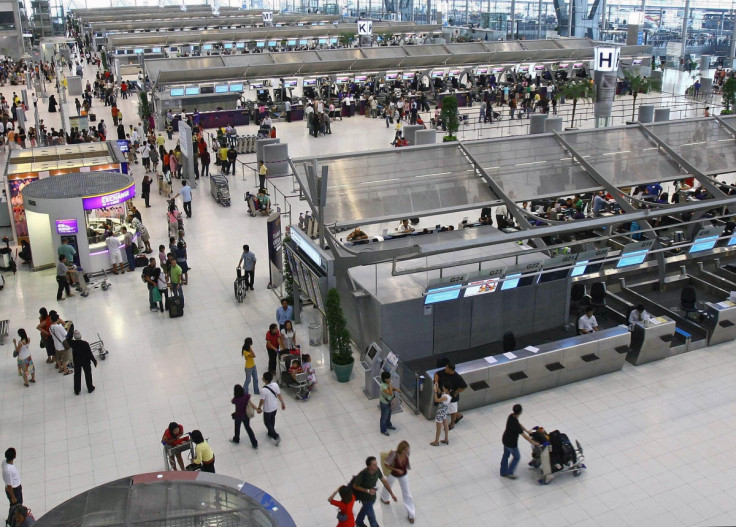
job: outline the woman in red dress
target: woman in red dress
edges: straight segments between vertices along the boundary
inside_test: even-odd
[[[340,486],[328,499],[329,503],[335,506],[339,509],[337,516],[338,522],[337,527],[355,527],[355,519],[353,513],[353,508],[355,501],[355,497],[352,491],[347,486]],[[341,500],[337,502],[334,498],[339,493]]]

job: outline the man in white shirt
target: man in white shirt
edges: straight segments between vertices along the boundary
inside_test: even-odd
[[[276,447],[280,444],[280,436],[275,430],[275,421],[279,401],[281,404],[281,409],[285,411],[285,404],[283,400],[277,383],[273,381],[273,376],[271,372],[265,372],[262,377],[263,383],[263,388],[261,391],[261,397],[258,408],[259,413],[263,412],[263,420],[268,432],[268,436],[274,439]]]
[[[642,304],[639,304],[631,313],[628,322],[631,330],[633,332],[634,326],[637,322],[641,323],[646,326],[649,321],[651,317]]]
[[[12,447],[5,450],[5,458],[2,462],[2,475],[5,486],[5,492],[11,506],[18,504],[21,505],[23,501],[22,489],[20,477],[17,469],[13,463],[16,456],[16,450]]]
[[[143,167],[144,167],[145,173],[148,173],[150,170],[150,148],[145,140],[142,145],[138,150],[139,155],[140,154]]]
[[[50,316],[52,323],[49,330],[52,336],[55,352],[55,356],[58,370],[65,375],[72,373],[72,372],[68,370],[67,366],[71,360],[71,348],[65,350],[64,342],[67,337],[67,332],[62,324],[58,313],[52,312]]]
[[[592,307],[587,307],[584,315],[579,318],[578,323],[578,329],[581,334],[589,334],[599,330],[598,324],[596,319],[593,314],[594,310]]]
[[[192,217],[191,203],[192,199],[191,188],[186,180],[184,179],[182,189],[171,199],[175,199],[176,197],[181,195],[183,203],[183,209],[188,219]]]
[[[125,271],[123,264],[122,256],[119,249],[120,245],[118,238],[111,233],[106,240],[106,244],[108,251],[111,265],[112,265],[113,274],[118,274],[118,265],[123,275]]]

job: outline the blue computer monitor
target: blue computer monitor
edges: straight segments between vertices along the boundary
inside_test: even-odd
[[[257,48],[261,48],[265,47],[265,42],[260,41],[255,43]]]
[[[330,38],[330,44],[336,44],[338,43],[338,39],[336,38]]]
[[[297,44],[297,40],[295,39],[290,39],[287,41],[287,45],[290,46],[295,46]]]
[[[425,305],[458,299],[460,295],[462,284],[446,286],[430,289],[427,292],[425,296]]]
[[[506,277],[505,278],[501,287],[502,291],[516,288],[519,284],[522,275],[520,272],[515,274],[511,274]]]
[[[729,238],[728,246],[732,246],[736,245],[736,234],[732,235],[730,239]]]
[[[243,84],[239,83],[237,84],[230,84],[229,89],[230,92],[239,92],[243,91]]]
[[[227,93],[229,89],[228,85],[216,85],[215,88],[215,93]]]
[[[245,43],[243,42],[239,42],[235,44],[236,49],[244,49],[245,47]]]
[[[693,244],[690,248],[689,253],[694,253],[698,252],[707,251],[713,249],[718,240],[718,235],[713,235],[715,236],[710,236],[701,238],[694,240]]]
[[[196,95],[200,94],[200,88],[198,87],[189,87],[185,88],[185,94],[188,95]]]
[[[212,44],[204,44],[202,48],[203,48],[204,51],[207,51],[212,50]]]
[[[304,39],[300,39],[300,45],[305,46],[303,45],[308,45],[308,40]]]
[[[174,97],[184,96],[185,92],[184,93],[184,88],[174,88],[170,90],[170,94],[173,98]]]
[[[162,48],[160,47],[154,47],[153,49],[152,47],[152,52],[155,53],[160,53],[162,52]]]
[[[274,41],[269,41],[268,46],[271,47],[276,47],[278,46],[278,42]]]
[[[142,54],[144,52],[143,48],[136,48],[133,50],[134,54]]]
[[[648,253],[648,248],[643,250],[633,251],[622,255],[619,260],[616,267],[620,268],[643,263]]]
[[[318,41],[319,44],[327,44],[327,39],[325,38],[319,38]]]
[[[231,43],[225,43],[224,45],[224,49],[231,49],[233,48],[233,44]]]
[[[573,268],[570,276],[573,277],[580,276],[584,274],[587,266],[589,262],[588,260],[582,260],[584,261],[575,262],[575,264]]]

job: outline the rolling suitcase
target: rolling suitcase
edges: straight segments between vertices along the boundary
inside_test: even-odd
[[[181,298],[176,296],[168,298],[167,305],[168,309],[170,318],[175,318],[183,316],[183,304]]]
[[[91,122],[96,122],[96,114],[92,113],[89,113],[88,115],[90,123]]]
[[[246,296],[246,290],[245,277],[242,276],[242,272],[241,268],[237,268],[237,277],[234,283],[234,289],[235,297],[238,303],[242,303]]]

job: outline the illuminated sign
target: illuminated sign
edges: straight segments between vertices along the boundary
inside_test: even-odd
[[[58,234],[62,235],[75,234],[79,232],[78,227],[78,223],[76,219],[64,219],[60,220],[56,220],[56,230]]]
[[[425,297],[425,305],[457,299],[460,295],[462,284],[458,284],[445,287],[442,287],[428,290]]]
[[[131,199],[135,196],[135,186],[132,182],[128,187],[111,193],[94,196],[84,197],[82,199],[84,210],[93,210],[107,207],[119,204]]]

